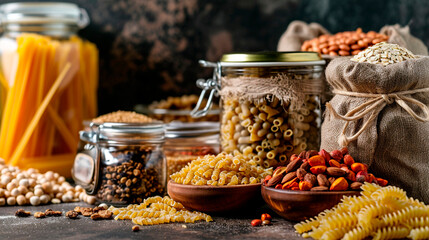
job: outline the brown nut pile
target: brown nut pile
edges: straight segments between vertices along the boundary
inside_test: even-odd
[[[313,150],[301,152],[299,155],[292,155],[288,164],[284,166],[279,167],[274,171],[272,176],[268,176],[264,179],[263,184],[268,187],[274,187],[278,189],[283,189],[307,191],[334,191],[359,190],[361,186],[364,182],[375,183],[381,186],[387,185],[387,180],[381,178],[377,178],[372,174],[368,172],[368,167],[364,164],[355,162],[352,156],[348,154],[348,149],[344,148],[340,150],[335,150],[330,153],[322,149],[320,152]]]
[[[36,218],[43,218],[53,216],[61,216],[62,214],[62,212],[60,211],[55,211],[51,209],[48,209],[44,211],[46,212],[35,212],[33,216]],[[27,217],[31,215],[31,213],[30,211],[26,211],[23,209],[19,209],[15,212],[15,216],[20,217]]]
[[[146,164],[152,152],[151,148],[129,146],[112,153],[111,154],[115,159],[116,165],[103,165],[101,186],[97,194],[98,199],[100,199],[105,202],[128,203],[141,203],[144,198],[155,195],[162,195],[164,192],[164,187],[159,181],[158,176],[158,172],[155,168],[146,166]]]
[[[304,42],[301,47],[301,51],[313,51],[328,55],[335,56],[343,56],[356,55],[368,47],[374,45],[378,43],[387,41],[389,37],[386,35],[378,33],[374,31],[370,31],[367,33],[362,32],[362,28],[359,28],[355,31],[351,31],[341,32],[334,35],[322,35],[317,38],[305,41]]]
[[[72,217],[77,218],[73,212],[76,212],[77,214],[81,214],[86,217],[90,217],[93,220],[107,219],[111,219],[113,215],[113,213],[109,210],[108,210],[104,207],[97,207],[93,208],[87,207],[81,207],[77,206],[73,211],[66,212],[70,215],[67,217],[71,218]]]

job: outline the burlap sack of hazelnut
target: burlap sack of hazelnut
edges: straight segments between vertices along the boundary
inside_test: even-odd
[[[371,172],[380,177],[389,180],[390,184],[402,187],[412,196],[429,204],[429,166],[428,162],[429,146],[429,56],[415,56],[409,51],[395,44],[379,43],[365,50],[351,59],[346,57],[338,58],[331,61],[326,70],[327,81],[332,86],[335,96],[326,106],[325,118],[322,126],[321,139],[321,148],[329,151],[347,146],[352,156],[359,161],[368,164]]]
[[[418,55],[428,55],[428,50],[422,41],[411,34],[408,26],[402,28],[399,24],[393,25],[387,25],[380,29],[379,34],[372,31],[365,33],[359,28],[356,31],[344,32],[333,35],[321,25],[316,23],[312,23],[308,24],[302,21],[294,21],[289,24],[287,29],[283,34],[278,42],[277,51],[315,51],[319,52],[325,56],[335,57],[339,55],[344,56],[353,55],[378,42],[386,41],[380,37],[386,37],[388,43],[393,43],[405,48]],[[323,52],[323,48],[327,51]]]

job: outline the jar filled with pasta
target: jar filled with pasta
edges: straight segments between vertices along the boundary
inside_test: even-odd
[[[70,171],[79,139],[78,134],[84,119],[91,119],[97,115],[98,55],[98,50],[94,44],[82,39],[77,35],[77,31],[88,25],[89,21],[86,11],[71,3],[58,3],[54,2],[38,3],[11,3],[0,5],[0,11],[2,34],[0,41],[0,107],[1,117],[0,140],[0,157],[5,159],[6,163],[23,168],[36,168],[42,171],[53,170],[65,176],[70,176]]]
[[[179,171],[191,161],[203,156],[210,154],[214,155],[219,153],[220,148],[219,139],[219,123],[213,122],[201,122],[187,123],[174,121],[166,125],[166,141],[164,151],[167,161],[168,176]]]
[[[164,124],[157,122],[149,122],[145,123],[133,122],[126,123],[112,122],[103,122],[105,123],[91,122],[90,131],[80,131],[80,141],[72,171],[75,182],[85,188],[88,194],[96,196],[98,201],[121,205],[122,204],[140,203],[147,197],[164,194],[166,183],[166,161],[163,153],[164,135]]]
[[[201,65],[215,68],[213,78],[206,81],[199,80],[196,84],[203,88],[202,97],[209,91],[209,97],[217,93],[221,96],[221,124],[220,139],[222,151],[231,153],[237,150],[245,156],[250,162],[267,168],[277,166],[287,161],[292,154],[301,152],[307,149],[318,149],[320,142],[321,104],[324,94],[324,68],[325,62],[318,53],[310,52],[265,52],[261,53],[225,54],[219,63],[213,63],[202,61]],[[197,105],[193,112],[195,116],[203,115],[207,107],[199,111],[201,106]]]

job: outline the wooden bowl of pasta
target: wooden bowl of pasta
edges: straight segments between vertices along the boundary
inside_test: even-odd
[[[174,200],[183,204],[187,209],[210,213],[227,213],[233,211],[239,211],[251,207],[257,207],[263,204],[263,201],[261,197],[261,184],[246,184],[242,185],[220,186],[196,185],[179,184],[171,180],[168,183],[167,188],[169,196]]]
[[[269,207],[279,215],[288,220],[297,221],[301,221],[314,216],[325,210],[333,207],[340,202],[343,196],[356,196],[360,195],[360,191],[327,191],[321,192],[290,190],[277,189],[270,187],[262,186],[261,191],[262,197]]]

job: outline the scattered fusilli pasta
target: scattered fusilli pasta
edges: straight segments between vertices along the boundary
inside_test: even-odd
[[[374,239],[393,239],[398,238],[425,239],[429,239],[429,207],[423,203],[412,198],[408,198],[405,191],[395,186],[381,187],[377,185],[366,182],[361,188],[362,192],[361,196],[343,197],[342,201],[332,209],[325,210],[315,217],[297,224],[294,226],[296,231],[304,237],[310,237],[316,239],[351,239],[355,240],[364,239],[371,236]]]
[[[181,203],[176,202],[167,196],[163,197],[157,196],[145,199],[140,205],[132,204],[124,208],[116,208],[112,206],[108,209],[115,215],[115,220],[132,220],[133,223],[143,225],[151,225],[176,222],[193,223],[200,220],[204,220],[208,222],[212,221],[212,219],[209,215],[199,212],[191,212],[185,209]]]

